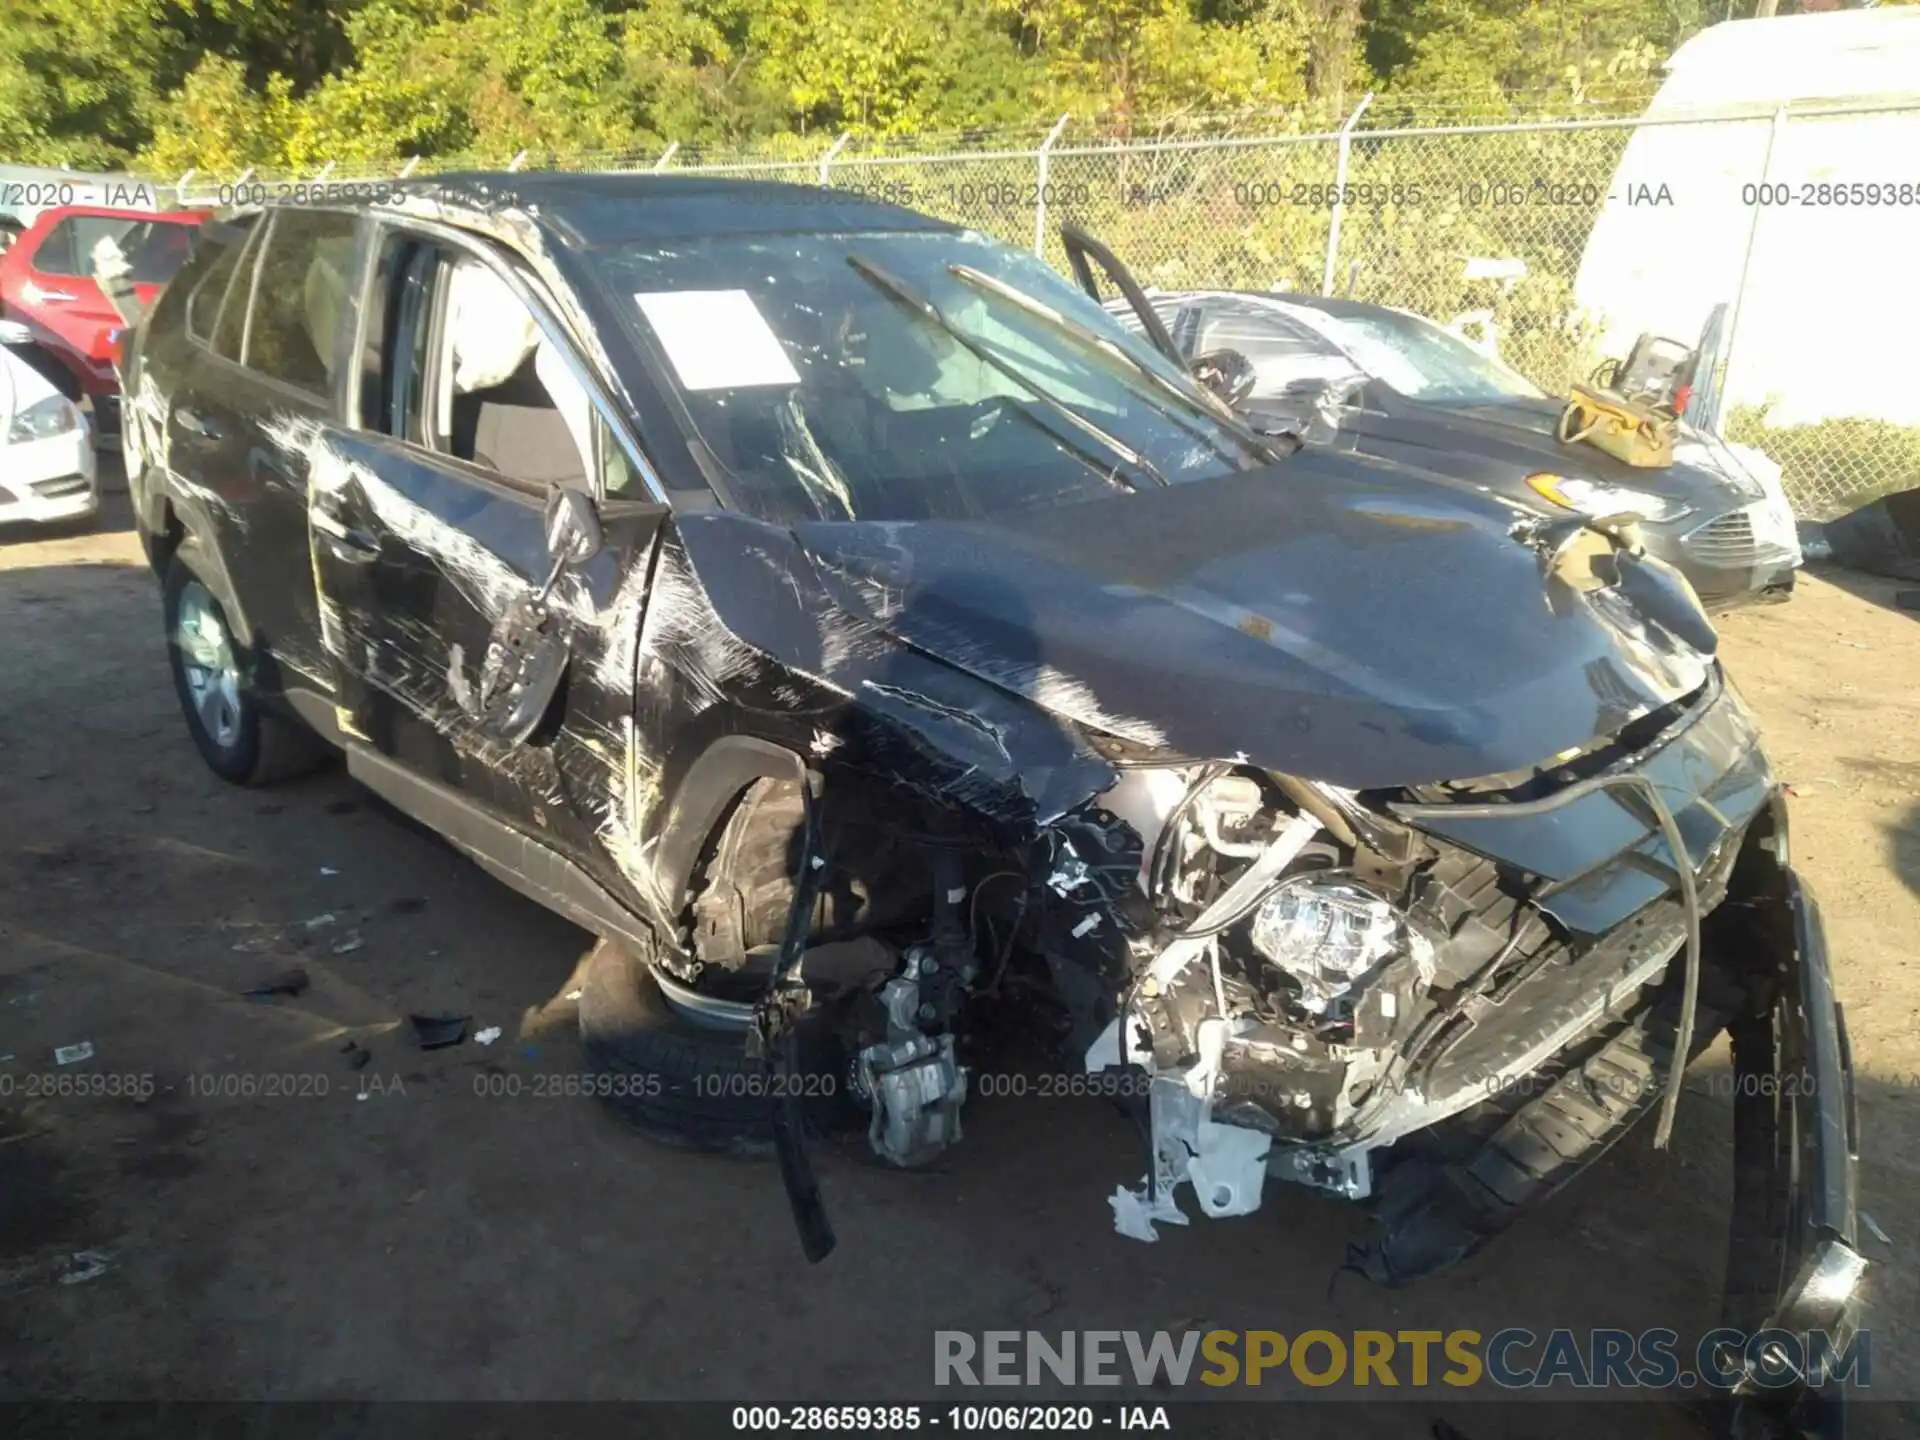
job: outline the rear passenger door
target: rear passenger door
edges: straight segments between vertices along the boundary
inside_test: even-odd
[[[307,563],[307,489],[313,436],[336,419],[339,369],[351,320],[357,221],[343,212],[287,209],[272,212],[231,267],[216,266],[188,298],[185,324],[199,352],[168,412],[166,445],[178,499],[210,541],[230,592],[230,618],[255,652],[256,682],[268,689],[327,689],[331,668],[320,643],[319,614]]]
[[[358,355],[357,431],[333,440],[313,490],[310,517],[313,564],[348,737],[427,786],[459,797],[608,877],[618,877],[604,830],[627,777],[635,641],[654,542],[666,512],[635,453],[616,438],[603,400],[562,329],[503,255],[394,226],[376,240]],[[578,489],[595,498],[606,543],[598,557],[557,577],[544,626],[530,623],[531,603],[550,576],[543,511],[553,486]],[[530,705],[501,707],[494,682],[524,652]]]

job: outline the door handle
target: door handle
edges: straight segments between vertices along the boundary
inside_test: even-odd
[[[310,523],[315,531],[326,537],[329,546],[339,558],[350,563],[368,563],[379,556],[379,544],[366,532],[351,526],[326,511],[315,508],[310,513]]]
[[[182,429],[206,439],[215,440],[222,438],[222,431],[218,426],[201,416],[197,411],[185,406],[176,406],[174,414]]]

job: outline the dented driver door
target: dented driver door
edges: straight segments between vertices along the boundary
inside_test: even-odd
[[[428,456],[385,437],[339,436],[313,473],[312,554],[343,728],[350,745],[363,746],[432,786],[458,795],[617,882],[620,874],[606,835],[609,809],[621,799],[629,761],[634,657],[652,552],[665,507],[615,502],[602,507],[598,553],[580,563],[555,566],[546,541],[543,497],[465,465]]]
[[[475,274],[469,260],[441,241],[394,234],[376,271],[388,320],[371,398],[363,376],[362,430],[334,437],[316,458],[310,490],[311,546],[326,645],[333,658],[341,723],[352,753],[371,754],[428,792],[476,806],[603,874],[618,873],[603,833],[609,798],[619,794],[629,762],[633,653],[652,550],[666,506],[607,497],[604,473],[612,433],[568,358],[495,273]],[[594,537],[590,549],[555,555],[546,527],[555,489],[572,491]]]

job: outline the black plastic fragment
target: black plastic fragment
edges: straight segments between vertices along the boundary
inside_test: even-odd
[[[771,1122],[781,1176],[806,1258],[812,1264],[824,1260],[838,1244],[807,1149],[801,1086],[789,1083],[799,1072],[796,1013],[808,1003],[806,988],[797,976],[808,927],[820,889],[824,867],[820,834],[818,776],[810,774],[803,780],[803,836],[800,869],[780,951],[756,1015],[750,1040],[757,1041],[763,1063],[774,1080]]]
[[[784,1082],[775,1087],[777,1096],[772,1121],[778,1161],[805,1257],[811,1263],[819,1263],[833,1251],[837,1242],[804,1141],[805,1125],[802,1103],[802,1086]],[[782,1037],[781,1056],[773,1071],[785,1080],[797,1074],[797,1032],[789,1028]]]
[[[431,1050],[456,1045],[464,1041],[471,1017],[464,1015],[445,1015],[431,1016],[414,1013],[408,1016],[421,1050]]]
[[[260,1000],[283,996],[298,996],[308,989],[310,981],[307,973],[302,967],[292,967],[245,991],[246,998]]]

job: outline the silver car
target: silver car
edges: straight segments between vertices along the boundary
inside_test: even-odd
[[[1387,307],[1319,296],[1203,291],[1148,296],[1163,324],[1188,362],[1230,350],[1250,362],[1254,384],[1238,406],[1251,417],[1293,426],[1310,415],[1324,423],[1301,428],[1307,442],[1392,459],[1537,504],[1594,515],[1635,515],[1649,549],[1681,570],[1710,608],[1788,598],[1802,559],[1795,523],[1777,468],[1760,452],[1731,445],[1709,429],[1682,423],[1672,466],[1633,468],[1592,446],[1563,444],[1556,433],[1565,398],[1550,396],[1491,354],[1423,316]],[[1140,324],[1123,299],[1109,306],[1123,323]]]

